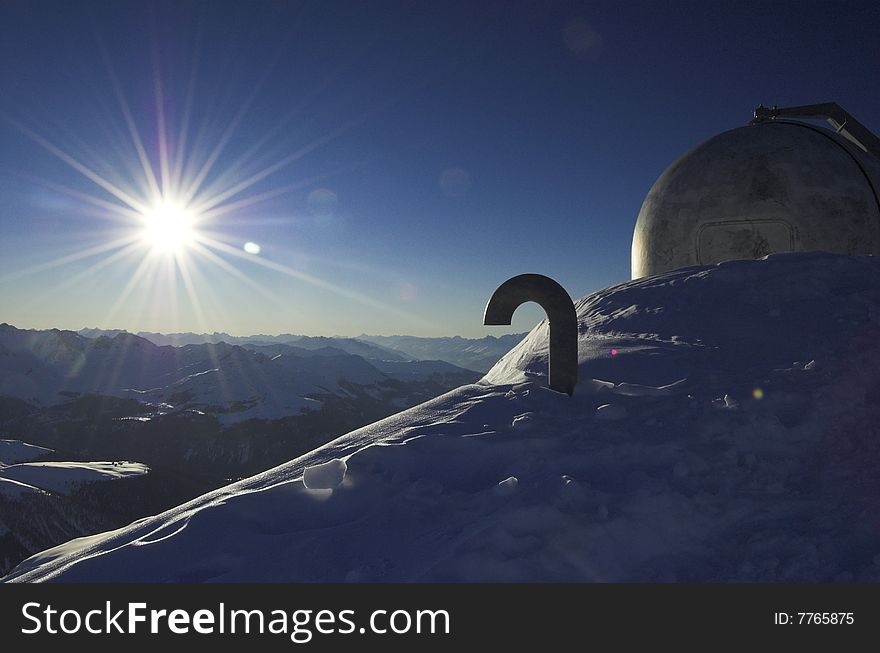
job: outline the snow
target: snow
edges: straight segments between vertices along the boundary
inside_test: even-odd
[[[41,462],[39,463],[25,463],[8,466],[0,469],[0,480],[16,482],[51,492],[66,493],[85,482],[104,481],[146,474],[150,469],[141,463],[127,462]]]
[[[722,409],[731,410],[735,410],[739,408],[739,402],[728,394],[725,394],[723,398],[717,399],[713,402],[718,408]]]
[[[32,485],[7,478],[0,477],[0,496],[10,498],[14,498],[24,494],[37,493],[42,493],[42,490]]]
[[[610,287],[578,300],[580,381],[572,398],[546,388],[547,324],[543,322],[491,369],[483,380],[353,432],[292,461],[116,531],[71,542],[28,558],[7,579],[14,581],[168,582],[303,581],[774,581],[880,582],[880,325],[880,260],[805,252],[681,270]],[[600,405],[621,408],[615,420],[598,419]]]
[[[197,372],[186,376],[167,386],[150,389],[145,394],[153,401],[170,401],[176,394],[192,397],[182,406],[214,413],[220,422],[226,425],[253,418],[264,419],[276,419],[301,413],[305,409],[315,409],[316,403],[306,394],[331,392],[339,396],[355,396],[339,385],[340,378],[356,384],[371,385],[384,381],[387,377],[368,362],[358,357],[347,355],[304,358],[293,356],[260,359],[251,357],[253,353],[238,349],[232,359],[222,359],[223,367]],[[224,407],[222,411],[211,410],[212,407]]]
[[[494,489],[495,493],[500,496],[509,496],[515,492],[518,482],[517,476],[510,476],[509,477],[498,483]]]
[[[616,404],[604,404],[596,407],[596,418],[600,420],[609,421],[619,420],[624,418],[628,415],[625,406]]]
[[[46,454],[52,453],[53,450],[23,442],[19,440],[0,439],[0,465],[11,465],[17,463],[32,461]]]
[[[54,405],[78,396],[93,393],[129,398],[157,406],[159,412],[197,410],[214,415],[224,426],[254,418],[271,420],[300,414],[317,406],[308,396],[335,394],[344,397],[358,396],[342,387],[344,381],[374,391],[394,376],[409,382],[428,379],[434,374],[467,374],[466,370],[435,361],[396,364],[376,362],[392,371],[386,374],[363,358],[338,350],[316,352],[282,344],[274,345],[284,351],[269,355],[256,351],[223,343],[176,347],[156,345],[146,339],[125,333],[91,339],[70,331],[17,329],[0,323],[0,394],[40,405]],[[333,343],[345,340],[349,349],[401,358],[401,354],[355,339],[325,339]],[[318,338],[307,341],[316,347],[325,340]],[[132,416],[132,420],[149,420],[147,416]],[[287,351],[305,352],[303,357]]]
[[[141,463],[123,462],[30,462],[54,451],[18,440],[0,440],[0,496],[9,497],[17,497],[24,494],[54,492],[66,493],[85,482],[110,480],[148,473],[149,469]]]
[[[514,416],[511,427],[515,430],[526,430],[530,428],[534,425],[533,418],[533,414],[529,412],[519,415]]]
[[[469,339],[458,337],[425,338],[410,336],[376,336],[360,335],[359,340],[371,342],[401,352],[409,358],[424,361],[446,361],[462,368],[484,372],[488,370],[517,343],[523,338],[525,334],[511,334],[499,337],[489,335],[481,339]]]
[[[337,487],[342,483],[346,473],[347,465],[345,461],[338,459],[334,459],[325,463],[313,465],[305,468],[303,472],[303,483],[306,488],[318,490],[331,490]]]

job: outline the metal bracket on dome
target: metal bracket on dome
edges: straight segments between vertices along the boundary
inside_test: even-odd
[[[548,384],[552,390],[572,395],[577,382],[578,372],[578,328],[576,311],[570,296],[560,284],[548,277],[537,274],[523,274],[508,279],[495,290],[486,307],[484,317],[484,325],[510,325],[514,311],[522,304],[531,301],[538,303],[546,312],[549,322],[549,339]]]
[[[834,129],[864,151],[876,157],[880,157],[880,139],[835,102],[827,103],[780,108],[775,106],[771,108],[760,105],[754,110],[754,114],[751,124],[756,124],[771,121],[778,118],[826,119]]]

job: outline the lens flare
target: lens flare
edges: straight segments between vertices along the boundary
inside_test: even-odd
[[[752,394],[753,398],[757,400],[761,400],[764,396],[764,392],[762,388],[758,387],[753,389]]]
[[[337,209],[338,203],[338,195],[333,191],[326,188],[319,188],[310,192],[307,198],[307,202],[310,213],[316,218],[321,219],[328,219],[333,217]]]

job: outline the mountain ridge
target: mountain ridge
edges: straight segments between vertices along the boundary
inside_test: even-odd
[[[301,345],[245,343],[241,345],[222,342],[160,346],[141,336],[119,331],[105,335],[92,331],[93,338],[62,330],[22,330],[6,324],[0,326],[0,394],[44,406],[60,403],[76,395],[93,394],[135,398],[160,410],[196,410],[214,414],[226,422],[253,419],[275,419],[315,408],[315,395],[328,393],[346,397],[351,393],[340,382],[379,388],[391,380],[416,380],[420,382],[436,377],[478,378],[476,373],[450,364],[431,368],[398,355],[371,359],[326,345],[334,339],[297,340]],[[382,353],[382,349],[357,340],[355,347]],[[397,365],[384,365],[389,358]]]

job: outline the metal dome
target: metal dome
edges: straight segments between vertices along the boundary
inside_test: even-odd
[[[667,168],[651,188],[641,208],[634,231],[632,247],[632,278],[637,278],[692,265],[711,264],[734,259],[753,259],[777,252],[819,250],[856,255],[880,253],[880,160],[867,152],[871,150],[831,130],[801,122],[774,119],[723,132],[689,151]]]

